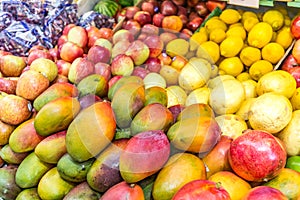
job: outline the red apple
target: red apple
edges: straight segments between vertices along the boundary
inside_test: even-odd
[[[172,40],[176,39],[178,38],[176,34],[174,33],[168,32],[164,32],[160,34],[160,37],[164,43],[164,45],[165,45]]]
[[[58,74],[64,75],[64,76],[68,77],[69,70],[71,66],[71,63],[61,59],[59,60],[58,61],[57,59],[56,64],[58,68]]]
[[[287,156],[285,149],[281,143],[278,138],[269,133],[265,131],[257,130],[247,130],[241,135],[232,141],[229,151],[228,159],[231,167],[236,174],[248,181],[258,182],[267,181],[275,177],[285,165]]]
[[[62,35],[67,35],[70,29],[76,26],[76,25],[72,23],[73,24],[69,24],[64,27],[62,33]]]
[[[53,58],[48,50],[43,50],[38,49],[34,50],[30,51],[30,52],[27,59],[27,64],[30,65],[35,59],[40,58],[45,58],[51,60],[53,60]]]
[[[68,41],[67,35],[62,35],[58,38],[57,45],[59,47],[61,46]]]
[[[206,5],[206,3],[207,2],[201,1],[197,3],[195,7],[196,12],[197,12],[200,17],[206,17],[209,13],[209,11]]]
[[[114,58],[113,59],[111,63],[111,71],[112,75],[116,75],[129,76],[133,71],[134,67],[134,63],[132,59],[129,55],[124,54],[120,54]]]
[[[130,44],[125,53],[126,55],[131,57],[133,61],[136,66],[141,65],[147,60],[150,54],[150,50],[148,46],[143,42],[139,40],[135,40]]]
[[[68,83],[69,81],[68,77],[61,74],[58,74],[56,78],[51,82],[52,84],[57,83]]]
[[[109,63],[108,62],[110,61],[111,57],[111,53],[107,48],[102,46],[94,45],[88,51],[87,56],[88,60],[92,61],[95,64],[99,62]]]
[[[158,29],[160,28],[152,24],[145,24],[141,29],[141,33],[146,33],[148,35],[158,35],[160,30]]]
[[[102,101],[102,99],[98,96],[94,94],[89,94],[87,95],[86,95],[82,97],[80,97],[79,102],[81,106],[82,109],[86,108],[97,102]]]
[[[300,63],[300,39],[296,40],[296,41],[294,45],[292,50],[292,54],[295,59],[297,62],[298,63]]]
[[[115,44],[120,41],[123,40],[125,40],[129,42],[133,42],[134,41],[134,37],[132,33],[128,30],[124,29],[120,29],[116,31],[113,36],[112,39],[113,44]]]
[[[251,188],[248,192],[243,198],[243,200],[288,200],[288,198],[279,190],[275,188],[269,186],[265,186],[262,185],[258,186]]]
[[[289,72],[295,79],[297,84],[297,88],[300,87],[300,66],[296,66],[298,67],[295,67],[289,70]]]
[[[187,26],[187,28],[193,32],[197,30],[200,26],[202,24],[203,20],[201,17],[195,17],[194,19],[188,22],[186,26]]]
[[[189,7],[193,7],[197,5],[196,4],[200,1],[198,0],[187,0],[187,4]]]
[[[141,29],[141,26],[136,20],[130,19],[126,21],[122,24],[122,28],[130,31],[135,38],[138,34],[139,34]]]
[[[118,76],[114,76],[109,80],[108,84],[108,88],[111,88],[113,84],[115,84],[119,79],[123,77],[122,75],[116,75]]]
[[[127,40],[122,40],[120,41],[119,41],[113,45],[111,52],[112,55],[110,56],[113,58],[120,54],[124,54],[130,45],[132,43]]]
[[[152,23],[152,16],[150,15],[151,14],[145,11],[139,11],[134,15],[133,19],[138,22],[141,26],[145,26],[143,25],[148,24]]]
[[[139,40],[143,42],[148,36],[148,34],[144,33],[140,33],[137,38],[136,40]]]
[[[186,7],[182,6],[178,6],[177,16],[178,14],[178,16],[183,15],[188,16],[188,12]]]
[[[149,48],[150,52],[149,57],[157,57],[162,51],[164,47],[164,43],[160,36],[156,35],[149,35],[149,36],[145,38],[144,42]]]
[[[87,32],[84,27],[78,26],[73,26],[69,31],[67,35],[68,41],[72,42],[76,44],[80,47],[83,48],[87,45],[88,41],[88,36]]]
[[[83,55],[83,49],[74,43],[69,41],[68,41],[61,46],[60,51],[60,58],[68,62],[72,63],[76,58],[84,56]]]
[[[214,200],[229,200],[231,199],[229,193],[220,185],[219,184],[209,180],[195,180],[190,182],[189,182],[179,189],[175,194],[172,199],[173,200],[193,200],[197,199]]]
[[[7,93],[8,94],[15,94],[16,92],[16,88],[18,80],[18,77],[3,77],[5,78],[0,78],[0,91],[3,92]]]
[[[149,73],[151,72],[143,67],[139,66],[136,67],[135,66],[131,75],[137,76],[143,79],[145,78],[148,73]]]
[[[113,35],[114,35],[114,33],[113,29],[104,27],[101,27],[99,30],[101,34],[101,38],[103,38],[111,40]]]
[[[150,72],[154,72],[159,73],[160,70],[162,65],[162,61],[159,58],[155,57],[150,57],[146,60],[145,65],[145,69],[149,70]]]
[[[292,21],[292,25],[291,23],[290,29],[292,34],[295,39],[300,39],[300,15],[296,16]]]
[[[99,74],[103,76],[107,81],[109,81],[111,77],[111,66],[109,64],[101,62],[99,62],[95,64],[95,74]]]
[[[88,38],[94,36],[98,36],[96,37],[101,38],[101,33],[99,29],[95,26],[90,26],[86,28],[86,30]]]
[[[208,0],[206,3],[206,4],[207,9],[211,12],[217,7],[219,7],[222,11],[226,6],[226,2],[224,1],[212,0]]]
[[[282,70],[290,72],[289,71],[289,70],[297,66],[299,66],[299,65],[296,60],[292,54],[289,54],[285,59],[281,66],[281,68]]]
[[[181,104],[177,104],[172,106],[171,106],[168,108],[171,112],[173,116],[174,122],[174,124],[177,120],[177,118],[180,113],[185,107],[185,106]]]
[[[184,0],[172,0],[174,4],[176,4],[178,6],[182,6],[187,2]]]
[[[185,57],[178,55],[174,56],[172,59],[171,66],[176,69],[180,71],[187,63],[188,61]]]
[[[160,13],[157,13],[153,15],[152,19],[153,25],[155,25],[157,27],[162,27],[162,23],[163,19],[165,16],[164,15]]]
[[[132,19],[133,19],[133,15],[134,16],[136,12],[142,10],[137,6],[130,6],[125,8],[126,11],[125,16],[127,20]]]
[[[52,48],[50,48],[49,51],[50,55],[51,55],[54,62],[55,62],[59,59],[60,59],[58,51],[58,48],[56,47]]]
[[[172,59],[167,53],[163,52],[157,57],[162,61],[163,65],[170,65],[172,61]]]
[[[78,57],[80,58],[76,58],[71,64],[68,75],[68,78],[71,83],[77,84],[84,78],[92,74],[94,74],[95,70],[95,68],[94,63],[86,58]]]
[[[141,10],[144,11],[148,12],[149,13],[151,14],[149,15],[153,15],[155,12],[155,5],[152,3],[147,1],[143,1],[145,2],[142,2],[141,6]]]
[[[178,10],[178,8],[176,4],[175,4],[170,0],[166,0],[162,2],[160,6],[160,12],[165,16],[176,15]]]

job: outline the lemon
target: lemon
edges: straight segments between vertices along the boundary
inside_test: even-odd
[[[176,105],[184,105],[186,100],[187,96],[186,92],[179,86],[178,85],[174,85],[166,88],[167,94],[168,104],[167,102],[167,107],[170,107]]]
[[[219,59],[220,58],[220,54],[219,45],[216,43],[212,41],[208,41],[203,43],[198,47],[196,54],[197,57],[206,59],[212,63],[216,63]]]
[[[258,60],[251,65],[249,69],[249,74],[252,79],[257,81],[258,80],[265,74],[269,72],[273,71],[273,65],[269,61],[263,60]]]
[[[280,12],[284,15],[288,15],[288,12],[286,7],[281,5],[278,5],[278,4],[274,6],[274,9],[278,10]]]
[[[228,29],[236,27],[238,27],[242,26],[243,28],[243,24],[241,22],[237,22],[239,23],[236,23],[229,25]]]
[[[240,82],[251,79],[251,77],[249,73],[245,71],[245,72],[240,73],[237,77],[236,75],[236,79],[240,81]]]
[[[298,87],[294,93],[290,100],[292,104],[294,110],[300,110],[300,87]]]
[[[285,15],[284,18],[284,26],[290,27],[291,25],[291,21],[292,21],[290,17],[287,15]]]
[[[235,56],[236,57],[225,58],[219,65],[219,70],[221,70],[225,72],[225,74],[232,75],[232,76],[236,76],[240,74],[243,71],[244,67],[244,66],[240,58]]]
[[[292,106],[289,100],[286,96],[273,92],[268,92],[270,93],[265,93],[259,96],[254,100],[250,106],[248,118],[249,118],[249,122],[252,128],[256,130],[261,130],[266,131],[273,134],[277,133],[284,129],[290,121],[292,117]]]
[[[248,17],[258,18],[256,13],[252,11],[244,11],[242,14],[241,22],[243,23],[245,19],[250,18]]]
[[[229,36],[221,42],[220,47],[220,54],[225,57],[233,57],[237,55],[240,52],[244,45],[244,42],[242,38],[241,37]]]
[[[276,41],[277,33],[276,31],[273,31],[272,38],[270,42],[275,42]]]
[[[234,139],[241,135],[242,135],[243,131],[247,130],[248,128],[248,127],[245,121],[241,116],[234,114],[226,114],[215,117],[215,119],[220,127],[222,134],[230,137]]]
[[[244,47],[241,51],[239,56],[241,60],[244,65],[249,67],[250,66],[255,62],[259,60],[261,60],[261,53],[260,49],[256,48],[257,47],[246,46],[248,47]]]
[[[234,26],[236,27],[229,28],[226,33],[226,36],[229,37],[229,36],[240,37],[244,40],[245,40],[247,35],[246,31],[243,26]]]
[[[248,120],[249,112],[251,104],[255,101],[256,98],[247,98],[249,99],[245,99],[245,101],[243,101],[239,109],[238,110],[235,114],[240,116],[241,117],[246,121]]]
[[[210,89],[207,87],[202,87],[197,89],[196,89],[189,93],[186,99],[185,106],[188,106],[194,104],[201,103],[208,104],[209,95],[210,93]]]
[[[264,75],[258,80],[257,87],[257,94],[260,95],[270,92],[275,92],[282,95],[288,97],[286,98],[291,98],[296,90],[296,81],[294,77],[289,73],[283,70],[275,70],[277,71],[272,71]]]
[[[198,32],[196,32],[191,36],[189,41],[190,43],[190,51],[192,51],[196,50],[199,46],[201,44],[207,41],[208,41],[209,37],[207,30],[205,27],[201,27]]]
[[[256,17],[247,17],[249,18],[245,18],[243,22],[242,21],[243,26],[248,33],[258,22],[259,24],[259,19]]]
[[[266,11],[263,16],[262,21],[267,23],[271,25],[274,31],[278,31],[284,24],[284,16],[280,11],[273,9],[269,9],[271,10]]]
[[[286,27],[281,28],[278,32],[276,37],[275,42],[279,44],[285,49],[287,49],[292,43],[293,39],[293,35],[291,34],[290,27],[284,26]]]
[[[260,22],[258,23],[252,27],[253,28],[249,31],[247,40],[249,45],[254,47],[261,48],[263,47],[271,41],[273,33],[273,29],[272,29],[271,25],[265,22]]]
[[[283,47],[279,44],[274,42],[270,42],[272,43],[269,43],[263,47],[261,53],[262,53],[262,57],[263,59],[268,61],[274,64],[278,63],[278,62],[284,55],[285,51]]]
[[[246,99],[250,98],[254,98],[257,97],[256,86],[257,86],[257,82],[251,79],[247,80],[241,82],[244,88],[245,92],[245,97]]]
[[[237,10],[233,9],[229,9],[231,8],[223,10],[219,17],[223,21],[227,24],[232,24],[236,23],[241,19],[241,15]]]
[[[215,29],[210,32],[209,36],[209,40],[214,42],[216,43],[220,43],[226,38],[226,34],[224,30],[219,28],[217,29]]]
[[[209,34],[212,30],[217,29],[219,28],[225,30],[223,31],[227,31],[227,27],[228,28],[226,24],[220,19],[218,18],[220,17],[214,17],[210,19],[206,22],[204,27],[207,29],[207,30]]]

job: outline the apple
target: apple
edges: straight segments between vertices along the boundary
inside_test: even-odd
[[[100,38],[96,40],[94,44],[95,45],[101,46],[107,48],[111,53],[112,49],[112,44],[110,40],[104,38]]]
[[[200,17],[206,17],[209,13],[209,11],[206,5],[206,2],[202,1],[200,1],[195,5],[195,9],[197,13]]]
[[[36,49],[31,51],[30,52],[27,58],[27,64],[30,65],[35,59],[43,57],[42,58],[50,59],[48,60],[53,60],[53,58],[49,51],[47,50]]]
[[[77,25],[74,24],[72,23],[67,25],[63,28],[62,35],[68,35],[69,30]]]
[[[128,20],[123,22],[122,27],[122,28],[130,31],[135,38],[140,32],[141,28],[140,22],[139,24],[136,20],[130,19]]]
[[[83,49],[74,43],[70,41],[68,41],[62,45],[59,51],[60,58],[68,62],[72,63],[76,58],[81,57],[82,57],[84,52]]]
[[[121,40],[119,41],[113,45],[111,52],[111,57],[113,58],[120,54],[124,54],[130,45],[132,43],[127,40]]]
[[[172,59],[171,66],[176,69],[180,71],[188,62],[188,61],[185,57],[178,55],[174,56]]]
[[[68,83],[69,81],[68,77],[64,75],[60,74],[58,74],[55,79],[51,82],[51,84],[58,83]]]
[[[111,40],[114,34],[114,33],[113,29],[104,27],[102,27],[99,29],[101,36],[101,38],[103,38]]]
[[[176,4],[175,4],[170,0],[166,0],[162,2],[160,6],[160,12],[165,16],[176,15],[178,10],[178,8]]]
[[[51,48],[49,49],[49,53],[51,56],[53,61],[55,62],[59,59],[60,59],[57,46],[53,48]]]
[[[134,16],[136,12],[142,10],[137,6],[129,6],[124,9],[126,10],[125,17],[127,20],[132,19],[133,19],[133,15]]]
[[[86,58],[79,57],[75,59],[71,64],[68,75],[68,78],[71,83],[77,84],[84,78],[92,74],[94,74],[95,70],[95,68],[94,63]]]
[[[3,77],[5,78],[0,78],[0,91],[3,92],[7,93],[8,94],[15,94],[16,92],[16,88],[18,80],[18,77]]]
[[[114,34],[112,38],[112,43],[115,44],[120,41],[123,40],[125,40],[129,42],[133,42],[134,40],[134,36],[129,30],[125,29],[120,29],[118,30],[117,30]]]
[[[99,74],[103,76],[107,81],[109,81],[111,77],[111,66],[109,64],[101,62],[99,62],[95,64],[95,74]]]
[[[160,35],[161,40],[164,42],[164,46],[165,45],[169,42],[173,40],[178,38],[178,37],[175,33],[169,32],[162,32]]]
[[[154,72],[159,73],[160,70],[162,66],[162,62],[159,58],[155,57],[150,57],[146,60],[145,65],[145,69],[149,70],[149,72]]]
[[[87,32],[84,27],[79,26],[75,26],[71,28],[70,29],[67,35],[68,41],[72,42],[78,45],[79,47],[84,48],[88,43],[88,36]]]
[[[178,6],[177,16],[178,14],[178,16],[183,15],[188,16],[188,11],[186,7],[182,6]]]
[[[255,200],[253,199],[262,200],[268,199],[273,200],[288,200],[288,198],[278,189],[269,186],[265,186],[261,185],[260,186],[256,186],[250,189],[247,194],[243,197],[243,200]]]
[[[200,0],[187,0],[187,5],[190,7],[195,7],[196,5],[199,1]]]
[[[61,46],[68,41],[68,39],[67,35],[62,35],[58,38],[57,42],[57,46],[60,47]]]
[[[298,40],[299,38],[300,40],[300,17],[299,15],[295,17],[292,21],[292,23],[290,27],[290,30],[294,38]]]
[[[110,61],[111,57],[111,53],[107,48],[102,46],[94,45],[88,51],[87,56],[88,60],[89,60],[95,64],[99,62],[109,63],[108,62]]]
[[[205,199],[210,200],[208,199],[221,200],[229,200],[231,199],[229,193],[220,185],[219,184],[209,180],[202,180],[198,179],[200,180],[194,180],[187,183],[182,187],[178,190],[172,198],[172,200],[182,200],[182,199],[186,200]]]
[[[108,88],[110,89],[112,86],[113,85],[121,78],[124,76],[121,75],[115,75],[117,76],[113,76],[108,82]]]
[[[163,52],[157,57],[162,61],[163,65],[170,65],[172,62],[172,58],[165,52]]]
[[[188,29],[194,32],[199,28],[203,21],[204,20],[200,17],[195,17],[195,18],[188,22],[186,26]]]
[[[174,124],[177,120],[177,118],[180,113],[185,107],[184,105],[180,104],[175,104],[177,105],[173,105],[168,108],[171,112],[173,116],[174,122]]]
[[[165,16],[164,15],[160,13],[157,13],[153,15],[152,19],[153,25],[155,25],[157,27],[162,27],[162,23],[163,19]]]
[[[292,51],[292,53],[291,53],[295,59],[297,63],[300,63],[300,39],[298,39],[294,44]]]
[[[145,24],[141,29],[141,33],[146,33],[148,35],[158,35],[160,31],[159,29],[160,28],[152,24]]]
[[[297,88],[300,87],[300,66],[296,66],[298,67],[295,67],[289,70],[289,72],[295,79],[297,84]]]
[[[147,1],[143,1],[141,5],[141,10],[144,11],[148,12],[151,16],[154,15],[155,11],[155,5],[152,3]]]
[[[113,59],[111,63],[111,71],[112,75],[116,75],[129,76],[133,72],[134,66],[134,62],[132,58],[128,55],[124,54],[120,54],[114,58]]]
[[[152,23],[152,17],[149,12],[143,11],[140,11],[136,12],[133,18],[136,21],[142,26],[146,25],[144,24],[148,24]]]
[[[208,0],[207,2],[206,0],[206,5],[207,9],[211,12],[217,7],[218,7],[222,10],[224,10],[226,6],[227,3],[224,1],[212,0]]]
[[[178,6],[182,6],[187,2],[184,0],[173,0],[173,3]]]
[[[150,51],[148,46],[143,42],[139,40],[135,40],[130,44],[125,53],[127,55],[131,57],[132,58],[135,65],[140,65],[144,63],[148,58],[150,54]]]
[[[156,57],[161,54],[162,51],[164,47],[164,43],[160,36],[156,35],[148,35],[150,36],[146,37],[144,41],[143,41],[148,47],[150,51],[149,56],[150,57]]]
[[[103,100],[100,97],[94,94],[89,94],[87,95],[86,95],[82,97],[79,98],[79,102],[82,110],[83,109],[86,108],[97,102],[101,102]]]
[[[281,66],[281,69],[285,71],[288,71],[289,73],[289,70],[297,66],[299,66],[299,65],[296,60],[292,54],[289,54],[284,60]]]
[[[137,38],[137,40],[139,40],[143,42],[146,38],[147,36],[148,38],[148,34],[146,33],[140,33]]]
[[[64,75],[64,76],[68,77],[69,70],[71,66],[71,63],[61,59],[60,59],[56,61],[56,63],[58,70],[58,74]]]
[[[272,134],[265,131],[257,130],[253,130],[249,129],[239,136],[233,140],[230,146],[228,157],[230,165],[234,172],[242,178],[248,181],[257,182],[267,181],[273,178],[280,173],[280,171],[285,165],[287,157],[286,151],[279,139],[272,135]]]
[[[150,72],[149,70],[144,68],[145,67],[137,66],[136,68],[135,66],[131,75],[137,76],[143,79],[147,76],[148,72],[149,74]]]

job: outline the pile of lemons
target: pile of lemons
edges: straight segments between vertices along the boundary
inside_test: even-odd
[[[231,75],[240,79],[245,79],[245,77],[249,77],[257,82],[261,76],[273,70],[275,66],[284,55],[285,51],[293,43],[293,37],[290,30],[291,19],[287,11],[284,7],[274,7],[260,13],[249,10],[239,10],[231,8],[227,8],[218,16],[213,17],[208,20],[202,28],[197,32],[192,35],[191,40],[195,41],[199,46],[196,51],[197,56],[208,59],[213,63],[218,66],[219,74],[226,74]]]

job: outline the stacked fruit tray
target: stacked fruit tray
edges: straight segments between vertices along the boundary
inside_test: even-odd
[[[64,25],[54,45],[50,47],[35,45],[28,49],[28,54],[21,56],[10,50],[0,50],[0,199],[88,199],[112,200],[123,199],[140,200],[249,199],[300,199],[300,146],[299,142],[300,92],[297,71],[300,62],[299,45],[299,15],[289,13],[287,7],[281,6],[261,10],[241,9],[219,1],[171,0],[160,1],[149,0],[128,6],[120,6],[111,17],[120,22],[111,27],[98,27],[91,23],[86,26],[79,23],[71,23]],[[109,4],[109,0],[95,2],[93,9],[82,14],[84,20],[89,19],[87,14],[105,12],[109,14],[117,3],[130,1],[119,1]],[[100,7],[107,3],[112,7]]]

